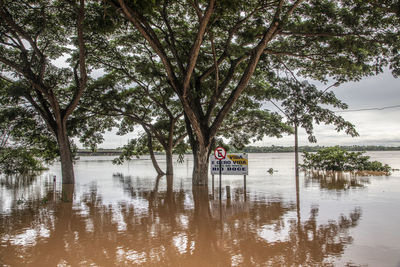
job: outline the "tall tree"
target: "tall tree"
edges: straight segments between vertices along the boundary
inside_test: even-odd
[[[9,94],[15,84],[11,80],[0,79],[0,173],[9,175],[16,174],[35,174],[36,172],[44,169],[43,162],[50,163],[57,157],[57,146],[53,137],[47,129],[45,124],[41,121],[38,115],[35,116],[34,110],[28,106],[22,104],[20,99]]]
[[[263,81],[260,81],[260,86],[266,86],[266,99],[273,103],[285,116],[288,124],[292,125],[294,129],[295,166],[296,183],[298,182],[299,172],[299,159],[298,128],[300,127],[304,129],[308,135],[308,140],[313,143],[317,142],[314,132],[314,124],[330,124],[335,126],[338,132],[343,130],[347,134],[353,136],[359,136],[353,124],[343,118],[330,109],[329,106],[339,109],[348,109],[347,105],[339,100],[332,91],[327,91],[331,86],[322,91],[317,89],[316,86],[306,81],[300,82],[290,70],[286,69],[288,76],[283,78],[278,76],[271,84],[267,84]],[[276,103],[280,100],[280,105]],[[271,100],[273,98],[276,100]]]
[[[268,68],[273,56],[280,55],[282,60],[291,68],[298,70],[301,75],[307,75],[319,80],[324,80],[329,76],[335,79],[355,79],[381,71],[386,62],[381,56],[389,53],[388,43],[393,42],[386,37],[398,31],[398,25],[394,26],[394,14],[389,14],[374,1],[310,1],[302,0],[284,1],[214,1],[138,1],[108,0],[107,2],[115,6],[118,10],[142,36],[158,57],[158,62],[162,63],[169,84],[179,98],[184,110],[188,133],[194,157],[193,183],[197,185],[206,185],[208,178],[208,158],[217,133],[227,115],[242,93],[248,86],[260,60],[264,62],[263,67]],[[385,1],[387,5],[392,5],[396,1]]]
[[[0,14],[2,19],[0,23],[0,64],[2,75],[11,75],[21,82],[15,88],[16,92],[29,103],[36,113],[40,115],[57,141],[61,162],[63,183],[68,184],[74,183],[73,159],[68,129],[69,119],[77,106],[88,81],[86,62],[87,51],[86,46],[88,35],[85,35],[85,24],[86,8],[84,0],[77,1],[20,1],[0,0]],[[69,67],[59,67],[68,56]]]
[[[135,139],[131,139],[128,145],[124,146],[123,152],[116,162],[146,153],[150,154],[154,166],[159,174],[163,173],[154,156],[153,148],[160,148],[166,153],[167,175],[172,173],[172,152],[184,153],[186,146],[182,141],[187,135],[184,130],[183,112],[181,104],[170,86],[163,70],[163,65],[157,60],[157,56],[145,42],[141,41],[137,32],[126,30],[117,30],[112,33],[108,42],[101,41],[101,48],[93,59],[93,64],[109,73],[103,77],[103,85],[97,88],[101,90],[88,90],[88,99],[92,99],[90,104],[84,104],[91,112],[111,116],[122,117],[120,133],[126,133],[133,130],[134,125],[140,125],[143,129],[145,134]],[[251,139],[260,139],[266,135],[275,136],[288,129],[281,121],[281,116],[260,109],[263,103],[255,99],[251,91],[242,96],[229,113],[225,123],[216,136],[228,138],[235,147],[240,148],[249,143]]]
[[[166,175],[173,175],[173,152],[185,148],[184,139],[186,137],[185,126],[182,118],[184,113],[181,111],[179,102],[173,97],[173,93],[162,82],[154,73],[145,67],[133,73],[125,66],[132,66],[129,62],[121,61],[114,63],[118,66],[113,66],[113,61],[109,60],[106,69],[111,71],[110,73],[97,80],[84,95],[82,109],[86,110],[87,115],[91,114],[102,117],[110,117],[120,122],[118,126],[119,130],[118,134],[126,134],[135,131],[136,126],[140,126],[145,133],[136,138],[132,138],[128,144],[124,146],[123,153],[115,162],[120,164],[126,159],[131,159],[132,156],[138,156],[145,153],[149,153],[153,164],[158,174],[164,174],[156,160],[154,152],[158,150],[165,152],[166,158]],[[146,74],[149,70],[150,74]]]

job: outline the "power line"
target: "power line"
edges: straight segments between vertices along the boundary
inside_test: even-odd
[[[378,107],[372,108],[368,108],[352,110],[345,110],[333,111],[336,113],[354,112],[364,111],[379,110],[377,111],[388,109],[396,108],[400,108],[400,105],[396,105],[392,106]]]

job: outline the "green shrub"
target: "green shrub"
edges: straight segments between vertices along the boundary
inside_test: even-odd
[[[21,147],[11,148],[8,147],[0,149],[0,174],[11,175],[21,174],[24,175],[42,171],[46,169],[42,164],[42,162],[35,157],[34,154]]]
[[[369,156],[362,155],[366,152],[349,152],[340,148],[339,146],[324,148],[315,153],[303,152],[303,164],[300,166],[304,169],[314,170],[335,171],[372,171],[383,172],[387,173],[391,171],[391,167],[386,164],[384,166],[381,162],[375,161],[369,161]]]

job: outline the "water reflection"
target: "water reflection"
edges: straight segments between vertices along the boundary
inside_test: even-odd
[[[359,188],[363,188],[370,183],[369,177],[352,174],[348,173],[340,172],[325,172],[314,171],[310,172],[305,172],[305,186],[310,187],[316,184],[321,188],[319,189],[328,190],[336,190],[338,191]]]
[[[87,190],[77,194],[78,190],[72,187],[64,187],[61,196],[64,201],[54,200],[54,193],[49,186],[45,196],[50,201],[43,201],[39,198],[19,207],[14,203],[10,213],[0,216],[0,263],[16,266],[96,265],[101,266],[126,265],[138,264],[144,265],[191,266],[316,265],[329,264],[333,257],[340,256],[352,239],[348,230],[357,226],[361,215],[361,210],[357,208],[348,214],[325,223],[318,223],[318,207],[311,207],[308,218],[302,222],[300,218],[300,196],[295,203],[276,198],[271,199],[263,195],[250,195],[249,201],[243,201],[240,190],[234,191],[232,200],[213,200],[208,188],[202,187],[189,190],[182,187],[173,191],[173,177],[154,177],[152,189],[145,189],[140,179],[122,175],[114,175],[114,178],[134,202],[122,201],[115,204],[105,204],[99,191],[99,185],[92,183]],[[13,187],[6,187],[11,192],[20,189]],[[160,186],[161,179],[166,179],[165,186]]]
[[[0,178],[0,183],[2,187],[6,187],[8,189],[18,188],[22,188],[30,186],[34,181],[36,177],[34,176],[6,176],[1,179]]]

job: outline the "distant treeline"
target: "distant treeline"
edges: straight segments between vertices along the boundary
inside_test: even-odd
[[[232,149],[231,148],[231,152],[235,152],[258,153],[271,153],[290,152],[294,152],[294,146],[269,146],[265,147],[255,146],[248,146],[240,151]],[[395,151],[400,150],[400,146],[395,147],[379,146],[359,146],[353,145],[355,146],[338,146],[342,149],[349,151]],[[300,152],[315,152],[327,147],[323,146],[300,146],[299,149]]]
[[[119,148],[115,149],[107,149],[99,148],[95,150],[94,151],[89,149],[78,149],[77,151],[77,155],[80,156],[96,156],[101,155],[106,156],[104,155],[111,156],[116,156],[121,154],[122,153],[122,149]]]
[[[248,153],[275,153],[294,152],[294,146],[262,146],[264,147],[256,146],[248,146],[241,150],[238,150],[231,147],[226,150],[231,153],[241,153],[243,152]],[[395,147],[381,146],[355,146],[338,146],[342,149],[348,151],[400,151],[400,146]],[[110,155],[117,155],[121,154],[122,150],[121,148],[113,149],[104,149],[100,148],[94,151],[87,149],[78,149],[77,154],[78,156],[82,156]],[[300,152],[315,152],[320,151],[319,150],[330,146],[300,146],[299,149]],[[155,153],[158,154],[164,154],[162,153]]]

